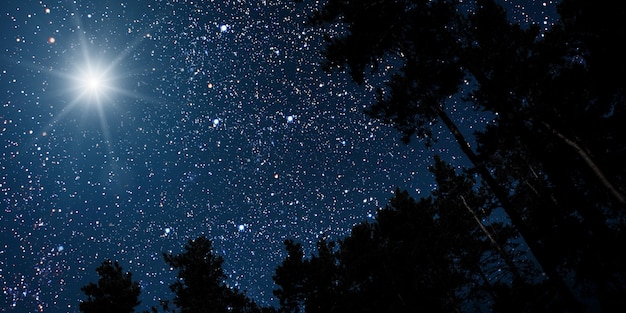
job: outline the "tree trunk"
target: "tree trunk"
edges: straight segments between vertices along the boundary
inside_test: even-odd
[[[577,143],[561,133],[552,127],[548,123],[544,122],[541,124],[549,130],[549,131],[560,139],[575,150],[575,151],[583,160],[599,180],[600,182],[608,191],[618,203],[622,205],[622,206],[626,204],[626,197],[612,184],[593,160],[589,154]]]
[[[460,197],[464,206],[465,206],[472,215],[475,221],[483,232],[494,246],[509,268],[513,276],[513,281],[516,282],[523,283],[525,282],[522,276],[518,270],[511,257],[509,256],[504,247],[499,244],[483,224],[478,216],[472,208],[468,204],[465,198],[461,195]]]
[[[474,152],[456,125],[437,102],[433,105],[437,112],[438,116],[444,124],[452,133],[464,154],[468,157],[484,181],[500,203],[505,212],[521,235],[548,278],[564,299],[564,303],[574,312],[584,312],[584,306],[577,299],[557,271],[557,265],[554,259],[542,247],[539,240],[536,236],[526,225],[521,215],[516,211],[508,200],[509,197],[499,185],[484,164]]]

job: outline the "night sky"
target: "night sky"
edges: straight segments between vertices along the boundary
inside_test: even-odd
[[[290,237],[303,244],[306,254],[312,254],[315,242],[323,237],[337,239],[348,234],[354,224],[374,218],[377,209],[385,206],[396,186],[408,190],[414,197],[427,196],[434,186],[428,168],[435,153],[456,166],[464,166],[464,159],[446,130],[436,125],[442,139],[430,148],[418,140],[403,145],[396,130],[364,115],[362,109],[373,101],[373,88],[394,68],[384,68],[367,84],[356,86],[346,73],[325,73],[319,68],[322,32],[305,27],[306,14],[315,8],[310,1],[298,5],[281,0],[197,1],[4,1],[0,6],[0,124],[0,188],[2,204],[0,219],[0,312],[77,312],[79,300],[85,298],[79,288],[98,279],[94,269],[105,259],[117,260],[142,285],[142,310],[172,297],[167,288],[176,277],[162,259],[162,252],[180,253],[186,241],[203,234],[214,241],[215,253],[224,257],[228,284],[245,291],[261,305],[274,305],[272,273],[285,255],[282,242]],[[555,14],[553,2],[505,3],[513,19],[523,22],[535,21],[549,28]],[[468,134],[482,127],[490,119],[451,98],[452,116]]]

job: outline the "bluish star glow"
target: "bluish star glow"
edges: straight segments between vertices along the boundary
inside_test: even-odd
[[[80,104],[94,104],[100,107],[109,103],[112,99],[115,92],[120,91],[116,84],[114,69],[114,64],[107,66],[103,66],[102,63],[108,63],[101,60],[94,60],[88,55],[84,55],[85,60],[82,63],[77,65],[73,73],[69,75],[69,79],[68,83],[75,96],[75,101]]]

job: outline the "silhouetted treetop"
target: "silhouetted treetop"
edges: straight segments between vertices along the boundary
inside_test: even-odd
[[[448,129],[471,164],[492,203],[504,210],[549,279],[573,311],[581,310],[580,299],[590,290],[605,308],[624,304],[625,279],[624,259],[613,252],[624,244],[624,222],[626,214],[626,136],[622,129],[626,122],[625,87],[623,47],[617,43],[625,35],[626,5],[623,1],[604,1],[600,4],[579,0],[562,0],[557,7],[560,17],[549,27],[537,24],[521,25],[508,19],[506,11],[493,0],[462,1],[456,0],[409,0],[388,1],[327,0],[310,17],[310,26],[324,29],[326,45],[322,50],[325,70],[347,70],[356,83],[366,83],[376,91],[376,100],[365,110],[368,114],[398,128],[405,143],[417,136],[428,144],[440,134],[432,131],[439,121]],[[485,118],[485,111],[491,117],[480,131],[473,134],[461,128],[450,114],[452,103],[464,112],[464,118]],[[573,278],[577,285],[566,282],[565,277]]]
[[[271,308],[261,309],[244,294],[235,289],[231,289],[225,282],[226,278],[222,268],[223,257],[214,255],[211,241],[203,235],[195,239],[188,241],[184,248],[184,252],[176,255],[164,253],[164,259],[167,264],[178,271],[177,280],[169,286],[175,295],[173,303],[181,313],[203,312],[228,313],[242,313],[271,312]]]
[[[140,292],[140,287],[138,282],[132,280],[132,275],[130,272],[124,273],[121,266],[116,262],[109,260],[105,260],[96,270],[100,278],[97,283],[90,283],[80,289],[87,295],[87,300],[79,302],[79,308],[81,312],[90,313],[111,313],[109,312],[129,313],[134,312],[134,308],[140,303],[138,299]]]

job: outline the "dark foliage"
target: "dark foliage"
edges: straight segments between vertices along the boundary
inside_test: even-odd
[[[97,284],[91,283],[81,288],[87,297],[87,300],[81,301],[79,305],[80,311],[87,313],[134,312],[134,308],[139,304],[138,297],[140,293],[140,287],[137,281],[133,282],[131,273],[123,273],[122,268],[118,263],[110,260],[105,260],[96,270],[100,277]]]
[[[490,203],[467,174],[459,174],[437,157],[432,169],[438,185],[432,196],[415,201],[404,191],[397,190],[387,207],[379,211],[374,223],[361,223],[353,228],[351,235],[336,243],[323,240],[318,243],[317,253],[306,259],[300,245],[288,239],[285,244],[288,255],[276,271],[274,279],[279,288],[274,291],[280,302],[280,312],[406,312],[427,311],[431,312],[478,311],[488,308],[494,311],[509,312],[561,312],[563,308],[554,289],[546,285],[535,268],[516,252],[518,245],[514,241],[514,232],[502,223],[483,221],[490,214]]]
[[[223,261],[222,257],[213,255],[212,242],[203,235],[193,240],[189,240],[184,248],[184,252],[176,255],[164,254],[165,262],[173,268],[178,270],[177,279],[169,288],[175,293],[173,303],[181,313],[196,313],[201,312],[246,313],[263,312],[260,308],[242,293],[227,286],[224,282],[226,278],[223,272],[222,265]]]
[[[173,268],[178,270],[176,281],[169,288],[174,292],[173,307],[168,300],[160,300],[160,307],[166,312],[196,313],[207,312],[242,313],[272,313],[276,311],[272,308],[260,308],[243,293],[226,285],[222,267],[223,259],[213,254],[211,241],[204,236],[200,236],[194,240],[189,240],[184,252],[176,255],[164,254],[165,262]],[[88,296],[87,300],[80,303],[80,312],[107,312],[134,312],[134,308],[139,304],[138,297],[140,293],[140,287],[138,282],[133,282],[131,273],[122,274],[122,269],[117,262],[113,263],[108,259],[97,269],[100,279],[97,284],[91,283],[81,289]],[[152,306],[149,311],[142,311],[146,313],[157,313],[159,308]]]
[[[617,43],[626,33],[622,24],[626,16],[626,4],[620,1],[596,3],[580,0],[563,0],[557,8],[562,18],[551,29],[542,32],[538,25],[523,26],[510,22],[504,9],[492,0],[480,0],[470,3],[452,0],[415,0],[383,1],[329,0],[310,16],[312,28],[340,24],[345,31],[328,37],[324,53],[326,70],[346,68],[355,82],[363,83],[382,65],[392,64],[398,68],[378,90],[377,99],[366,111],[369,115],[387,122],[397,128],[407,142],[416,135],[429,143],[433,138],[432,126],[439,120],[449,129],[498,205],[504,210],[556,290],[573,311],[582,310],[581,300],[588,297],[599,302],[604,309],[626,305],[624,301],[626,272],[623,266],[626,261],[617,251],[624,246],[626,165],[626,139],[621,125],[626,124],[624,78],[620,73],[626,68],[622,46]],[[448,116],[447,101],[451,97],[462,98],[468,106],[495,116],[495,121],[476,134],[477,149],[473,151],[458,125]],[[574,278],[574,284],[565,282]]]
[[[306,258],[300,244],[286,240],[287,256],[274,273],[280,312],[462,312],[481,311],[504,312],[579,312],[589,310],[613,312],[626,307],[626,256],[621,252],[626,245],[626,191],[626,138],[622,129],[626,121],[626,60],[620,40],[626,36],[626,1],[562,0],[557,8],[561,19],[547,31],[537,25],[523,26],[508,21],[506,12],[493,0],[462,1],[458,0],[329,0],[309,16],[311,28],[340,24],[326,39],[324,68],[329,71],[346,69],[356,83],[368,83],[379,67],[391,64],[396,68],[376,90],[376,101],[367,108],[367,114],[397,127],[406,143],[417,136],[428,144],[437,139],[431,127],[439,122],[448,128],[473,167],[459,172],[437,157],[431,169],[438,184],[430,197],[415,200],[399,189],[387,207],[379,211],[375,222],[355,225],[350,236],[336,242],[319,241],[316,253]],[[178,271],[177,279],[170,287],[175,295],[172,303],[179,312],[268,312],[272,309],[258,307],[242,293],[226,286],[221,257],[213,255],[211,241],[204,236],[189,241],[181,255],[164,254],[166,263]],[[139,285],[108,260],[98,270],[100,281],[82,288],[89,298],[80,304],[81,312],[131,312],[138,303]],[[455,98],[478,114],[490,114],[495,120],[473,135],[477,145],[471,147],[467,135],[449,115],[449,99]],[[495,210],[503,210],[511,222],[491,222]]]

